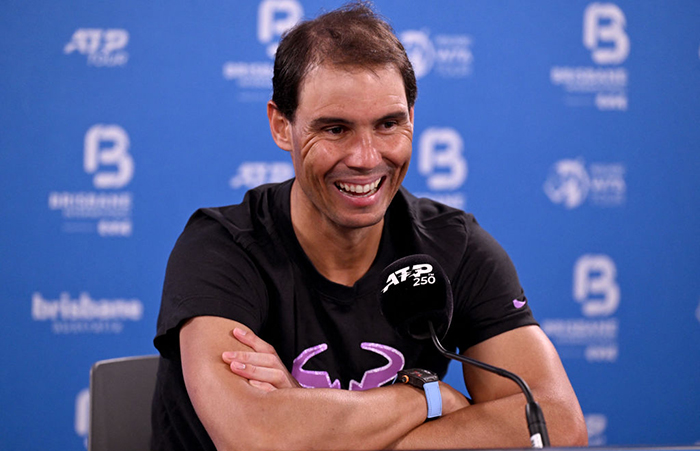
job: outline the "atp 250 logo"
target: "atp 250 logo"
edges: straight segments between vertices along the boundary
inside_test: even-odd
[[[412,279],[411,284],[415,287],[426,285],[432,285],[436,283],[436,279],[433,270],[433,266],[428,263],[422,263],[409,266],[407,266],[396,271],[389,275],[386,281],[386,285],[381,292],[386,293],[391,286],[398,285]]]

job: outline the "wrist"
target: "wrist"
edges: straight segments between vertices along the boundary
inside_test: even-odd
[[[436,374],[426,370],[418,369],[409,369],[398,372],[397,376],[394,383],[407,384],[423,392],[427,406],[427,412],[426,419],[429,420],[441,416],[442,412],[442,399],[439,382],[439,379]]]

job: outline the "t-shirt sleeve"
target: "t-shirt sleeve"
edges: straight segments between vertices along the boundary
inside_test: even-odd
[[[190,220],[174,246],[167,265],[154,345],[165,358],[179,358],[179,329],[186,320],[198,316],[218,316],[238,321],[255,331],[259,330],[266,313],[266,292],[258,270],[243,248],[233,240],[232,235],[221,223],[198,211]]]
[[[453,327],[451,327],[452,343],[463,350],[504,332],[523,326],[538,324],[534,318],[512,260],[498,242],[479,225],[473,217],[467,216],[467,246],[460,266],[452,281],[455,306]]]

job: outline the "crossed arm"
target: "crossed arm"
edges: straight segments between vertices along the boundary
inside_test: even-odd
[[[529,443],[524,416],[524,398],[513,383],[477,370],[465,369],[465,377],[476,404],[469,407],[464,396],[442,382],[443,418],[424,424],[427,408],[424,395],[413,387],[397,385],[360,392],[328,389],[302,389],[282,365],[273,348],[239,323],[218,317],[197,317],[184,324],[180,334],[181,352],[185,384],[196,411],[218,450],[291,449],[345,449],[495,447],[508,446],[527,447]],[[539,329],[527,327],[502,334],[468,350],[469,355],[509,369],[522,375],[528,382],[545,412],[553,446],[585,445],[585,428],[577,401],[554,350]]]

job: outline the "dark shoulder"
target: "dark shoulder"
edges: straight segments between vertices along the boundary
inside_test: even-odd
[[[473,243],[473,234],[479,235],[480,227],[473,215],[464,211],[427,198],[417,198],[404,188],[401,188],[394,200],[391,211],[392,233],[409,243],[413,247],[405,251],[409,253],[424,253],[432,256],[441,264],[448,274],[454,273],[460,267],[470,248]]]
[[[184,235],[194,235],[219,236],[224,235],[228,238],[243,244],[249,241],[261,242],[266,240],[275,233],[275,227],[276,219],[288,213],[288,193],[290,182],[262,185],[247,192],[240,203],[231,205],[198,209],[191,217],[186,225]],[[287,206],[285,209],[285,196],[287,200]]]
[[[415,227],[427,230],[451,230],[455,233],[461,234],[467,232],[469,228],[479,225],[473,215],[462,210],[447,205],[428,198],[418,198],[402,187],[394,200],[398,207],[403,206],[403,208],[409,216]]]

